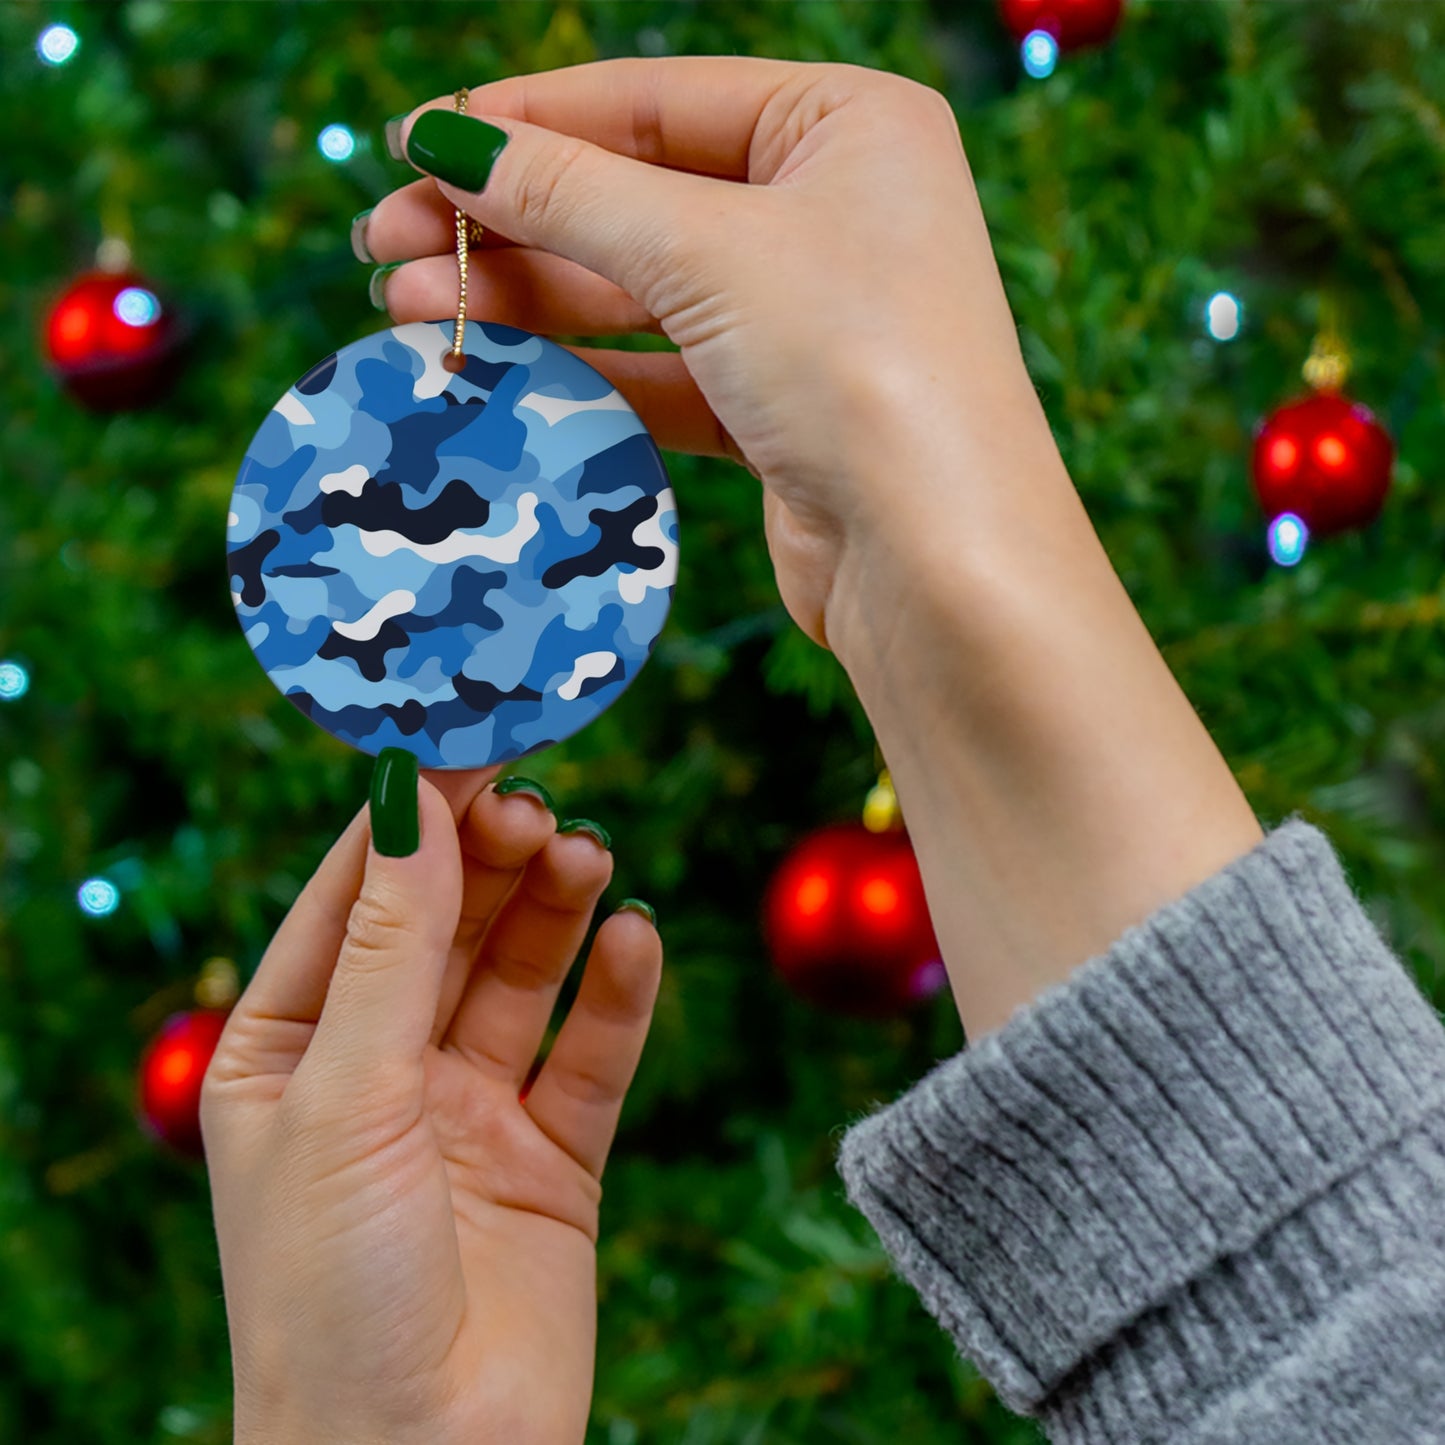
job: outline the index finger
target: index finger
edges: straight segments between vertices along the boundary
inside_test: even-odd
[[[765,181],[771,177],[756,173],[757,158],[750,154],[768,104],[793,85],[811,83],[819,66],[769,58],[732,56],[616,57],[614,58],[500,79],[471,89],[467,108],[474,113],[514,118],[587,141],[612,152],[675,169],[725,179]],[[429,102],[416,110],[453,107],[451,96]]]

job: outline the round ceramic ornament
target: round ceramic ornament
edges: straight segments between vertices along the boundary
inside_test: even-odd
[[[523,330],[484,322],[451,320],[398,325],[340,348],[295,383],[268,413],[246,451],[231,498],[227,544],[232,596],[247,642],[281,694],[328,732],[371,756],[396,746],[413,752],[424,769],[469,769],[523,757],[577,732],[618,698],[650,655],[670,608],[679,552],[675,501],[658,448],[635,412],[606,377],[557,343]]]

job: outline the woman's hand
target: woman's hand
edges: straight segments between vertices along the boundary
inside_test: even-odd
[[[838,651],[860,599],[854,587],[833,585],[844,568],[871,573],[877,551],[909,551],[950,512],[967,538],[981,511],[1021,513],[1019,492],[997,477],[999,457],[1032,478],[1062,465],[1024,364],[954,117],[940,93],[897,75],[854,66],[722,56],[611,60],[501,80],[472,90],[467,116],[453,116],[450,97],[435,100],[388,131],[414,163],[434,175],[385,197],[371,212],[358,246],[380,262],[410,261],[384,276],[384,303],[397,322],[448,317],[457,305],[454,204],[488,227],[488,244],[472,252],[468,310],[475,317],[563,336],[665,333],[679,353],[571,347],[618,386],[664,449],[734,456],[763,481],[767,537],[783,601],[808,635]],[[948,428],[947,466],[915,466],[900,441]],[[448,184],[444,170],[475,185],[497,142],[484,117],[509,135],[480,191]],[[438,135],[411,137],[421,114]]]
[[[404,1445],[580,1445],[591,1400],[596,1323],[595,1251],[602,1173],[624,1098],[642,1050],[660,977],[661,942],[647,917],[627,909],[599,929],[575,1001],[534,1084],[522,1095],[560,988],[612,872],[612,854],[589,832],[558,833],[552,811],[536,797],[482,786],[491,773],[437,774],[419,781],[420,847],[408,857],[377,854],[365,808],[352,820],[296,901],[228,1021],[204,1082],[201,1115],[231,1335],[238,1445]]]
[[[546,333],[582,336],[659,331],[681,348],[673,353],[576,348],[631,401],[662,447],[743,459],[762,480],[767,537],[781,595],[794,619],[845,666],[886,756],[921,868],[934,926],[968,1035],[976,1038],[1135,924],[1253,846],[1262,834],[1247,801],[1117,579],[1064,466],[1024,362],[953,113],[940,94],[905,78],[853,66],[720,56],[613,60],[503,80],[473,89],[465,117],[443,96],[389,127],[389,141],[430,176],[381,200],[360,238],[378,261],[408,261],[385,276],[385,304],[398,321],[449,317],[455,305],[454,205],[497,234],[472,254],[470,314]]]

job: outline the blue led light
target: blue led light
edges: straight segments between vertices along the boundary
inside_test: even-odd
[[[85,881],[78,891],[77,896],[80,908],[87,914],[94,917],[104,917],[114,912],[120,901],[120,893],[116,885],[104,878],[94,877]]]
[[[1302,519],[1293,513],[1285,512],[1276,517],[1270,524],[1268,532],[1268,546],[1271,557],[1279,566],[1295,566],[1303,557],[1309,538],[1308,528]]]
[[[1021,44],[1021,56],[1024,69],[1031,77],[1040,79],[1048,77],[1055,69],[1059,54],[1058,42],[1052,34],[1042,29],[1030,32]]]
[[[151,325],[159,319],[162,308],[157,297],[147,289],[136,287],[127,287],[118,294],[113,304],[113,310],[116,317],[124,323],[137,328]]]
[[[1241,328],[1243,320],[1243,306],[1231,293],[1221,291],[1211,297],[1205,308],[1205,325],[1209,335],[1218,341],[1228,341],[1237,336]]]
[[[74,30],[64,24],[56,24],[48,27],[41,33],[36,44],[37,53],[42,61],[51,66],[61,66],[73,57],[79,46],[79,38]]]
[[[21,664],[7,660],[0,663],[0,701],[16,701],[28,691],[30,680],[28,672]]]
[[[317,143],[322,154],[330,161],[339,163],[348,160],[354,153],[356,146],[355,136],[348,127],[338,124],[326,126],[320,133]]]

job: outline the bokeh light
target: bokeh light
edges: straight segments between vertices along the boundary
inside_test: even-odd
[[[1286,512],[1276,517],[1270,524],[1268,532],[1268,549],[1273,560],[1280,566],[1295,566],[1303,557],[1309,538],[1308,528],[1302,519],[1294,513]]]
[[[125,324],[135,327],[144,327],[152,324],[160,318],[161,308],[158,298],[149,290],[138,287],[127,287],[118,294],[113,305],[114,315]]]
[[[795,896],[795,904],[798,914],[809,918],[819,914],[828,903],[832,891],[830,881],[826,876],[818,873],[813,873],[804,877],[799,883]]]
[[[114,912],[120,901],[120,893],[115,884],[102,877],[95,877],[87,880],[82,884],[77,894],[79,905],[84,912],[93,917],[104,917]]]
[[[859,889],[858,900],[865,912],[876,917],[885,918],[897,912],[901,904],[901,897],[898,889],[889,879],[882,877],[874,877],[864,882]]]
[[[1030,32],[1021,44],[1021,56],[1024,69],[1031,77],[1040,79],[1048,77],[1055,70],[1059,54],[1059,46],[1054,36],[1047,31],[1041,29]]]
[[[76,32],[67,25],[56,24],[48,27],[40,34],[36,44],[37,53],[42,61],[51,66],[62,66],[74,56],[80,44]]]
[[[351,158],[356,148],[354,133],[348,127],[338,124],[332,124],[325,127],[319,134],[317,143],[322,155],[332,162],[343,162]]]
[[[16,701],[28,691],[30,680],[28,672],[25,667],[14,661],[7,660],[0,663],[0,701]]]
[[[1210,336],[1217,341],[1229,341],[1238,335],[1243,321],[1243,308],[1238,299],[1228,292],[1221,291],[1212,296],[1206,306],[1205,315],[1206,328]]]
[[[932,959],[920,966],[910,982],[909,993],[912,998],[919,999],[928,997],[940,991],[947,981],[946,967],[940,959]]]
[[[1294,440],[1286,436],[1275,437],[1267,449],[1267,461],[1270,468],[1277,474],[1284,475],[1292,471],[1299,459],[1299,449]]]

